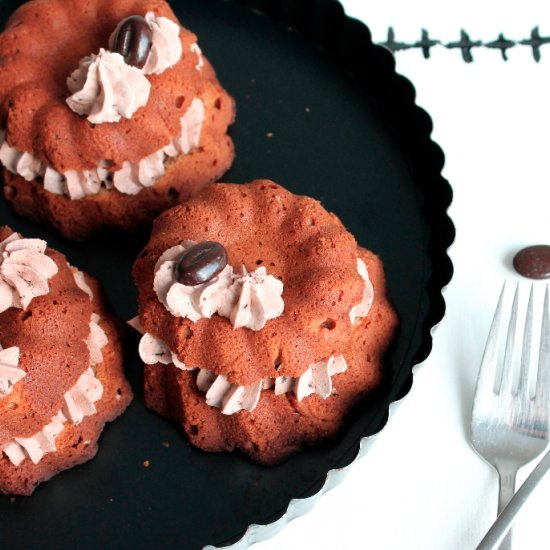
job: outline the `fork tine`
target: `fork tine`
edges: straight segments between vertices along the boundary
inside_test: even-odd
[[[513,356],[514,352],[516,330],[518,313],[519,291],[519,284],[517,284],[514,296],[511,315],[508,328],[503,365],[500,389],[499,393],[503,392],[510,395],[512,387],[514,368]]]
[[[525,396],[529,397],[530,386],[529,381],[529,376],[531,361],[532,336],[533,328],[534,286],[532,283],[530,292],[527,310],[525,328],[523,338],[520,373],[518,385],[518,394],[524,393]]]
[[[536,403],[545,409],[549,406],[550,392],[550,303],[549,288],[547,284],[545,292],[543,315],[542,320],[540,345],[536,393]]]
[[[474,408],[483,404],[486,400],[488,395],[490,395],[494,392],[495,376],[497,366],[498,348],[498,339],[502,320],[503,306],[506,287],[506,281],[502,287],[484,351],[479,372],[474,403]]]

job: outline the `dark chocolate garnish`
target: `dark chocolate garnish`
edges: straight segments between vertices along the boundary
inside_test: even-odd
[[[113,42],[113,51],[122,55],[127,64],[142,69],[145,65],[146,61],[152,46],[152,32],[150,26],[143,17],[135,15],[127,18],[120,23]]]
[[[204,283],[212,279],[222,271],[227,264],[227,253],[224,247],[219,243],[212,241],[205,241],[192,247],[185,252],[179,261],[176,268],[176,279],[181,283],[188,286],[193,286]]]
[[[532,279],[541,279],[550,278],[550,245],[535,245],[520,250],[515,256],[513,260],[514,267],[519,274]]]

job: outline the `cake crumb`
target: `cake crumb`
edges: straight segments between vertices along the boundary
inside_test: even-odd
[[[15,497],[10,497],[10,503],[15,503],[16,499]]]
[[[170,447],[170,443],[167,441],[163,441],[162,444],[163,447],[168,448]]]
[[[311,111],[312,110],[308,107],[306,107],[305,110],[306,113],[310,113]]]
[[[149,460],[145,460],[143,463],[143,465],[146,469],[147,468],[150,466],[150,462]]]
[[[272,138],[274,136],[273,132],[267,132],[266,136],[269,138]]]

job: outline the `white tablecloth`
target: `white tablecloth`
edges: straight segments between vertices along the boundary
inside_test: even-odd
[[[541,62],[535,63],[530,47],[518,46],[508,50],[509,61],[504,62],[499,51],[483,48],[473,49],[474,63],[464,63],[459,50],[434,47],[427,61],[418,48],[397,53],[397,70],[411,80],[417,89],[417,103],[428,111],[434,120],[433,137],[447,154],[444,174],[455,191],[450,214],[457,228],[457,239],[450,252],[456,273],[445,293],[448,313],[435,334],[433,351],[415,378],[412,389],[383,433],[340,486],[326,494],[312,512],[290,523],[277,537],[253,546],[259,550],[350,549],[401,550],[467,550],[475,547],[496,516],[497,474],[471,450],[468,435],[471,407],[480,357],[503,279],[520,280],[511,268],[511,256],[523,246],[550,242],[550,44],[541,46]],[[364,0],[342,0],[347,12],[369,24],[375,42],[385,42],[389,25],[394,28],[397,41],[412,42],[419,41],[422,27],[442,42],[458,41],[463,27],[473,40],[492,41],[502,32],[507,39],[526,39],[537,25],[542,36],[550,36],[550,6],[546,0],[514,2],[467,0],[452,3],[433,0],[371,2]],[[515,531],[515,550],[550,549],[550,475],[520,515]],[[518,481],[522,481],[535,464],[522,470]]]

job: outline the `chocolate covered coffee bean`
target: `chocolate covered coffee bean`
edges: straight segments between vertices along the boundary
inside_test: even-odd
[[[177,278],[178,282],[188,286],[193,286],[204,283],[212,279],[222,271],[227,264],[227,253],[224,247],[219,243],[212,241],[205,241],[194,246],[186,251],[179,261],[176,268]]]

